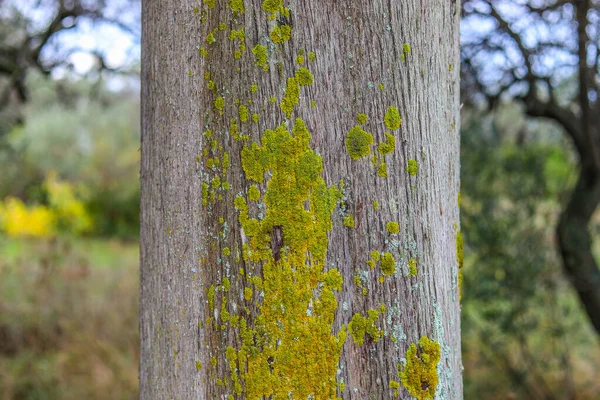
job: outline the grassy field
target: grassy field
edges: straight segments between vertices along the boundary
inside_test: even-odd
[[[66,239],[43,241],[14,240],[0,237],[0,399],[130,399],[137,398],[138,332],[138,244],[104,240]]]

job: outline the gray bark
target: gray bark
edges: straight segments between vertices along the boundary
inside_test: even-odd
[[[314,271],[337,269],[343,278],[342,291],[332,291],[337,301],[333,323],[315,322],[327,286],[320,280],[309,283],[313,298],[305,304],[306,315],[295,315],[288,305],[272,312],[281,316],[265,334],[254,330],[249,359],[270,366],[264,381],[274,377],[288,382],[292,399],[311,394],[320,398],[367,399],[411,398],[404,384],[395,390],[409,347],[424,336],[440,344],[441,361],[435,365],[438,377],[435,398],[462,399],[462,380],[457,250],[459,170],[458,32],[460,4],[448,0],[356,1],[285,1],[291,15],[270,20],[258,0],[244,1],[245,13],[234,12],[227,3],[218,0],[214,8],[192,1],[144,0],[142,18],[142,104],[141,323],[140,398],[208,399],[251,398],[249,386],[261,383],[247,374],[245,365],[227,358],[228,345],[238,353],[243,346],[239,325],[223,317],[224,310],[255,328],[268,311],[260,307],[269,295],[270,276],[262,274],[269,265],[281,268],[282,278],[290,278],[292,295],[300,293],[303,267],[288,260],[294,249],[288,227],[271,226],[269,261],[243,261],[243,244],[253,245],[233,201],[239,194],[247,200],[249,217],[268,219],[271,210],[263,196],[275,186],[278,165],[265,173],[265,183],[254,183],[242,168],[242,149],[261,142],[264,132],[286,123],[290,133],[297,117],[303,119],[311,135],[310,148],[322,158],[322,177],[329,188],[343,182],[342,195],[330,216],[332,228],[328,235],[325,265],[318,265],[315,253],[305,261]],[[331,369],[321,368],[315,378],[294,380],[315,365],[283,370],[283,349],[290,344],[275,334],[288,334],[293,320],[306,320],[297,326],[326,326],[333,343],[357,313],[366,318],[369,309],[380,310],[385,309],[367,329],[362,346],[349,333]],[[353,160],[346,149],[346,139],[360,112],[369,118],[362,128],[374,136],[370,156]],[[299,101],[288,119],[280,107],[288,81],[302,67],[309,69],[315,80],[310,86],[301,86]],[[373,250],[394,255],[396,272],[385,277],[379,261],[372,270],[366,263]],[[292,353],[292,365],[315,360],[320,341]],[[274,45],[268,36],[276,25],[291,24],[291,40]],[[397,107],[403,120],[399,129],[387,129],[383,118],[389,106]],[[252,49],[258,43],[268,49],[268,73],[256,64]],[[245,49],[239,59],[233,58],[241,40],[229,40],[230,31],[245,27]],[[394,136],[397,144],[391,154],[381,155],[376,146],[386,140],[386,131]],[[259,115],[259,123],[240,121],[238,104]],[[375,155],[387,165],[388,178],[380,177],[370,158]],[[246,194],[252,183],[260,189],[261,202],[251,202]],[[232,120],[249,140],[236,140],[231,129]],[[414,177],[407,172],[408,160],[416,160],[420,168]],[[391,234],[386,230],[387,222],[399,222],[399,234]],[[417,276],[409,276],[409,262],[416,258]],[[223,115],[214,104],[220,95],[224,99]],[[264,278],[263,286],[255,286],[249,275]],[[260,359],[270,343],[275,355]],[[302,49],[306,60],[302,66],[296,61]],[[231,166],[223,168],[224,152],[228,154]],[[212,32],[216,42],[207,45],[206,37]],[[253,289],[249,301],[243,297],[246,288]],[[281,399],[272,386],[265,393]],[[352,215],[355,227],[344,226]],[[432,381],[422,383],[424,394]],[[410,44],[410,52],[403,51],[403,44]],[[334,385],[334,394],[323,388]]]

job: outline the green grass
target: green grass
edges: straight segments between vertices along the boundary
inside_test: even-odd
[[[111,240],[62,238],[49,241],[8,239],[0,236],[0,400],[20,399],[129,399],[137,397],[138,385],[137,376],[139,347],[138,326],[138,243],[123,243]]]

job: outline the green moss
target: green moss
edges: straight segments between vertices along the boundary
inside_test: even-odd
[[[343,222],[345,227],[354,228],[355,224],[355,221],[352,215],[349,215],[345,217]]]
[[[283,0],[264,0],[262,4],[262,7],[263,11],[274,14],[280,11],[283,7]]]
[[[368,120],[368,116],[367,115],[363,113],[358,113],[360,114],[357,114],[356,120],[358,124],[362,125],[366,124]]]
[[[207,44],[212,44],[216,42],[216,40],[213,33],[211,31],[207,36],[205,41],[206,41]]]
[[[215,99],[214,104],[215,108],[219,111],[221,115],[223,114],[224,104],[224,98],[221,96],[219,96]]]
[[[374,260],[370,259],[366,261],[366,263],[369,267],[370,269],[374,269],[376,264]]]
[[[198,371],[202,370],[202,365],[200,361],[196,360],[195,362],[196,370]]]
[[[255,185],[251,185],[248,191],[248,196],[249,200],[256,201],[260,200],[260,192],[257,186]]]
[[[288,78],[286,88],[285,95],[280,104],[281,111],[283,111],[287,118],[290,118],[293,111],[295,107],[299,101],[299,87],[298,82],[296,78]]]
[[[415,277],[417,274],[417,259],[415,258],[410,258],[408,262],[409,273],[409,277]]]
[[[244,199],[239,196],[233,201],[239,211],[238,220],[247,238],[242,254],[247,263],[261,263],[263,279],[255,275],[248,280],[261,294],[256,317],[240,318],[237,336],[241,339],[235,351],[236,366],[230,362],[233,384],[240,382],[244,397],[249,399],[266,398],[280,399],[287,398],[336,398],[336,376],[341,349],[346,338],[346,330],[342,329],[338,335],[332,334],[337,302],[334,292],[342,288],[342,278],[337,270],[324,271],[328,242],[327,235],[332,227],[331,215],[340,196],[336,187],[327,187],[321,175],[323,170],[321,157],[309,147],[311,137],[303,121],[297,118],[291,134],[283,124],[262,134],[260,144],[253,143],[242,150],[242,165],[247,179],[263,181],[265,176],[269,177],[263,197],[264,213],[262,220],[251,217]],[[281,231],[283,241],[275,258],[272,246],[272,235],[277,228]],[[231,350],[228,359],[233,360],[235,355]],[[297,357],[302,354],[302,363]]]
[[[203,47],[202,46],[199,50],[199,56],[203,58],[208,56],[208,54],[207,50]]]
[[[229,6],[233,12],[236,12],[241,14],[245,12],[245,9],[243,0],[231,0],[229,4]]]
[[[210,9],[214,8],[215,6],[216,0],[203,0],[203,3]]]
[[[392,131],[398,129],[401,125],[402,121],[401,117],[397,108],[393,106],[389,106],[384,117],[384,121],[387,128]]]
[[[398,234],[399,232],[399,224],[396,222],[389,222],[386,224],[386,228],[389,234]]]
[[[414,343],[409,346],[406,355],[406,364],[403,369],[399,374],[400,380],[409,393],[418,400],[434,399],[438,381],[437,364],[439,363],[441,356],[439,343],[431,340],[425,336],[418,340],[419,350]]]
[[[380,260],[381,256],[380,252],[376,250],[370,252],[370,256],[374,261],[378,262]]]
[[[396,271],[395,260],[392,254],[388,252],[384,252],[381,258],[381,268],[382,274],[386,276],[390,276],[394,274]]]
[[[374,200],[373,203],[373,209],[376,211],[378,211],[379,207],[379,202],[376,200]]]
[[[247,301],[251,301],[253,296],[253,289],[249,287],[246,287],[244,290],[244,299]]]
[[[367,313],[367,317],[365,317],[360,314],[354,314],[351,321],[348,324],[348,329],[350,334],[354,341],[358,346],[362,346],[364,344],[365,336],[368,334],[376,343],[382,336],[382,331],[377,327],[376,322],[379,317],[379,311],[371,309]]]
[[[316,53],[312,51],[310,52],[309,53],[309,61],[313,62],[316,58]]]
[[[383,91],[384,90],[384,86],[383,83],[379,83],[378,88],[379,86],[380,91]]]
[[[209,192],[209,188],[207,183],[203,181],[202,186],[202,202],[203,206],[207,206],[208,202]]]
[[[270,33],[270,37],[273,43],[280,44],[290,40],[291,38],[291,26],[284,24],[280,25],[276,25]]]
[[[214,303],[215,293],[215,289],[214,285],[211,285],[208,290],[207,297],[209,304],[210,314],[212,315],[214,311]]]
[[[222,252],[223,255],[225,256],[229,256],[231,253],[230,249],[228,248],[230,247],[225,247]]]
[[[254,123],[258,123],[259,121],[259,114],[255,113],[253,114],[252,115],[252,120]]]
[[[379,177],[388,178],[387,165],[385,162],[381,162],[383,163],[379,164],[377,174]]]
[[[267,49],[265,46],[258,44],[253,47],[252,52],[254,54],[255,58],[255,65],[263,68],[264,72],[268,70],[268,66],[267,57],[268,59]]]
[[[220,24],[219,22],[218,29],[221,31],[225,31],[223,30],[227,29],[227,25],[225,23],[221,22]]]
[[[258,85],[256,84],[252,84],[251,87],[251,91],[252,93],[256,93],[258,90]]]
[[[316,108],[317,106],[316,102],[313,100],[311,102],[311,106],[312,108]]]
[[[223,290],[226,292],[228,292],[230,288],[231,284],[230,280],[226,277],[224,277],[223,280]]]
[[[295,75],[297,81],[300,86],[306,86],[311,85],[313,81],[313,77],[311,73],[307,68],[303,67],[299,68]]]
[[[371,146],[374,140],[372,135],[362,129],[359,125],[355,125],[354,127],[350,129],[346,138],[346,149],[348,153],[353,160],[357,160],[370,154],[371,152]]]
[[[273,96],[272,95],[269,99],[269,100],[271,103],[275,103],[277,102],[277,98]]]
[[[418,173],[419,169],[419,166],[417,161],[413,159],[409,159],[407,164],[406,171],[410,174],[408,175],[414,176]]]
[[[297,55],[296,58],[296,63],[299,65],[303,65],[305,62],[305,57],[302,55]]]
[[[242,122],[246,122],[248,119],[249,115],[248,108],[244,105],[240,105],[238,109],[238,111],[241,123]]]
[[[385,135],[386,137],[386,141],[379,144],[378,149],[378,150],[381,154],[386,155],[392,153],[395,149],[396,138],[392,135],[391,134],[386,132]]]

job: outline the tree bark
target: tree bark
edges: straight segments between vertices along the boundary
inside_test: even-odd
[[[145,399],[304,398],[327,399],[462,398],[459,287],[462,252],[458,212],[459,168],[458,33],[460,4],[445,0],[405,0],[400,2],[294,1],[282,5],[276,0],[187,1],[145,0],[142,13],[141,320],[140,397]]]

